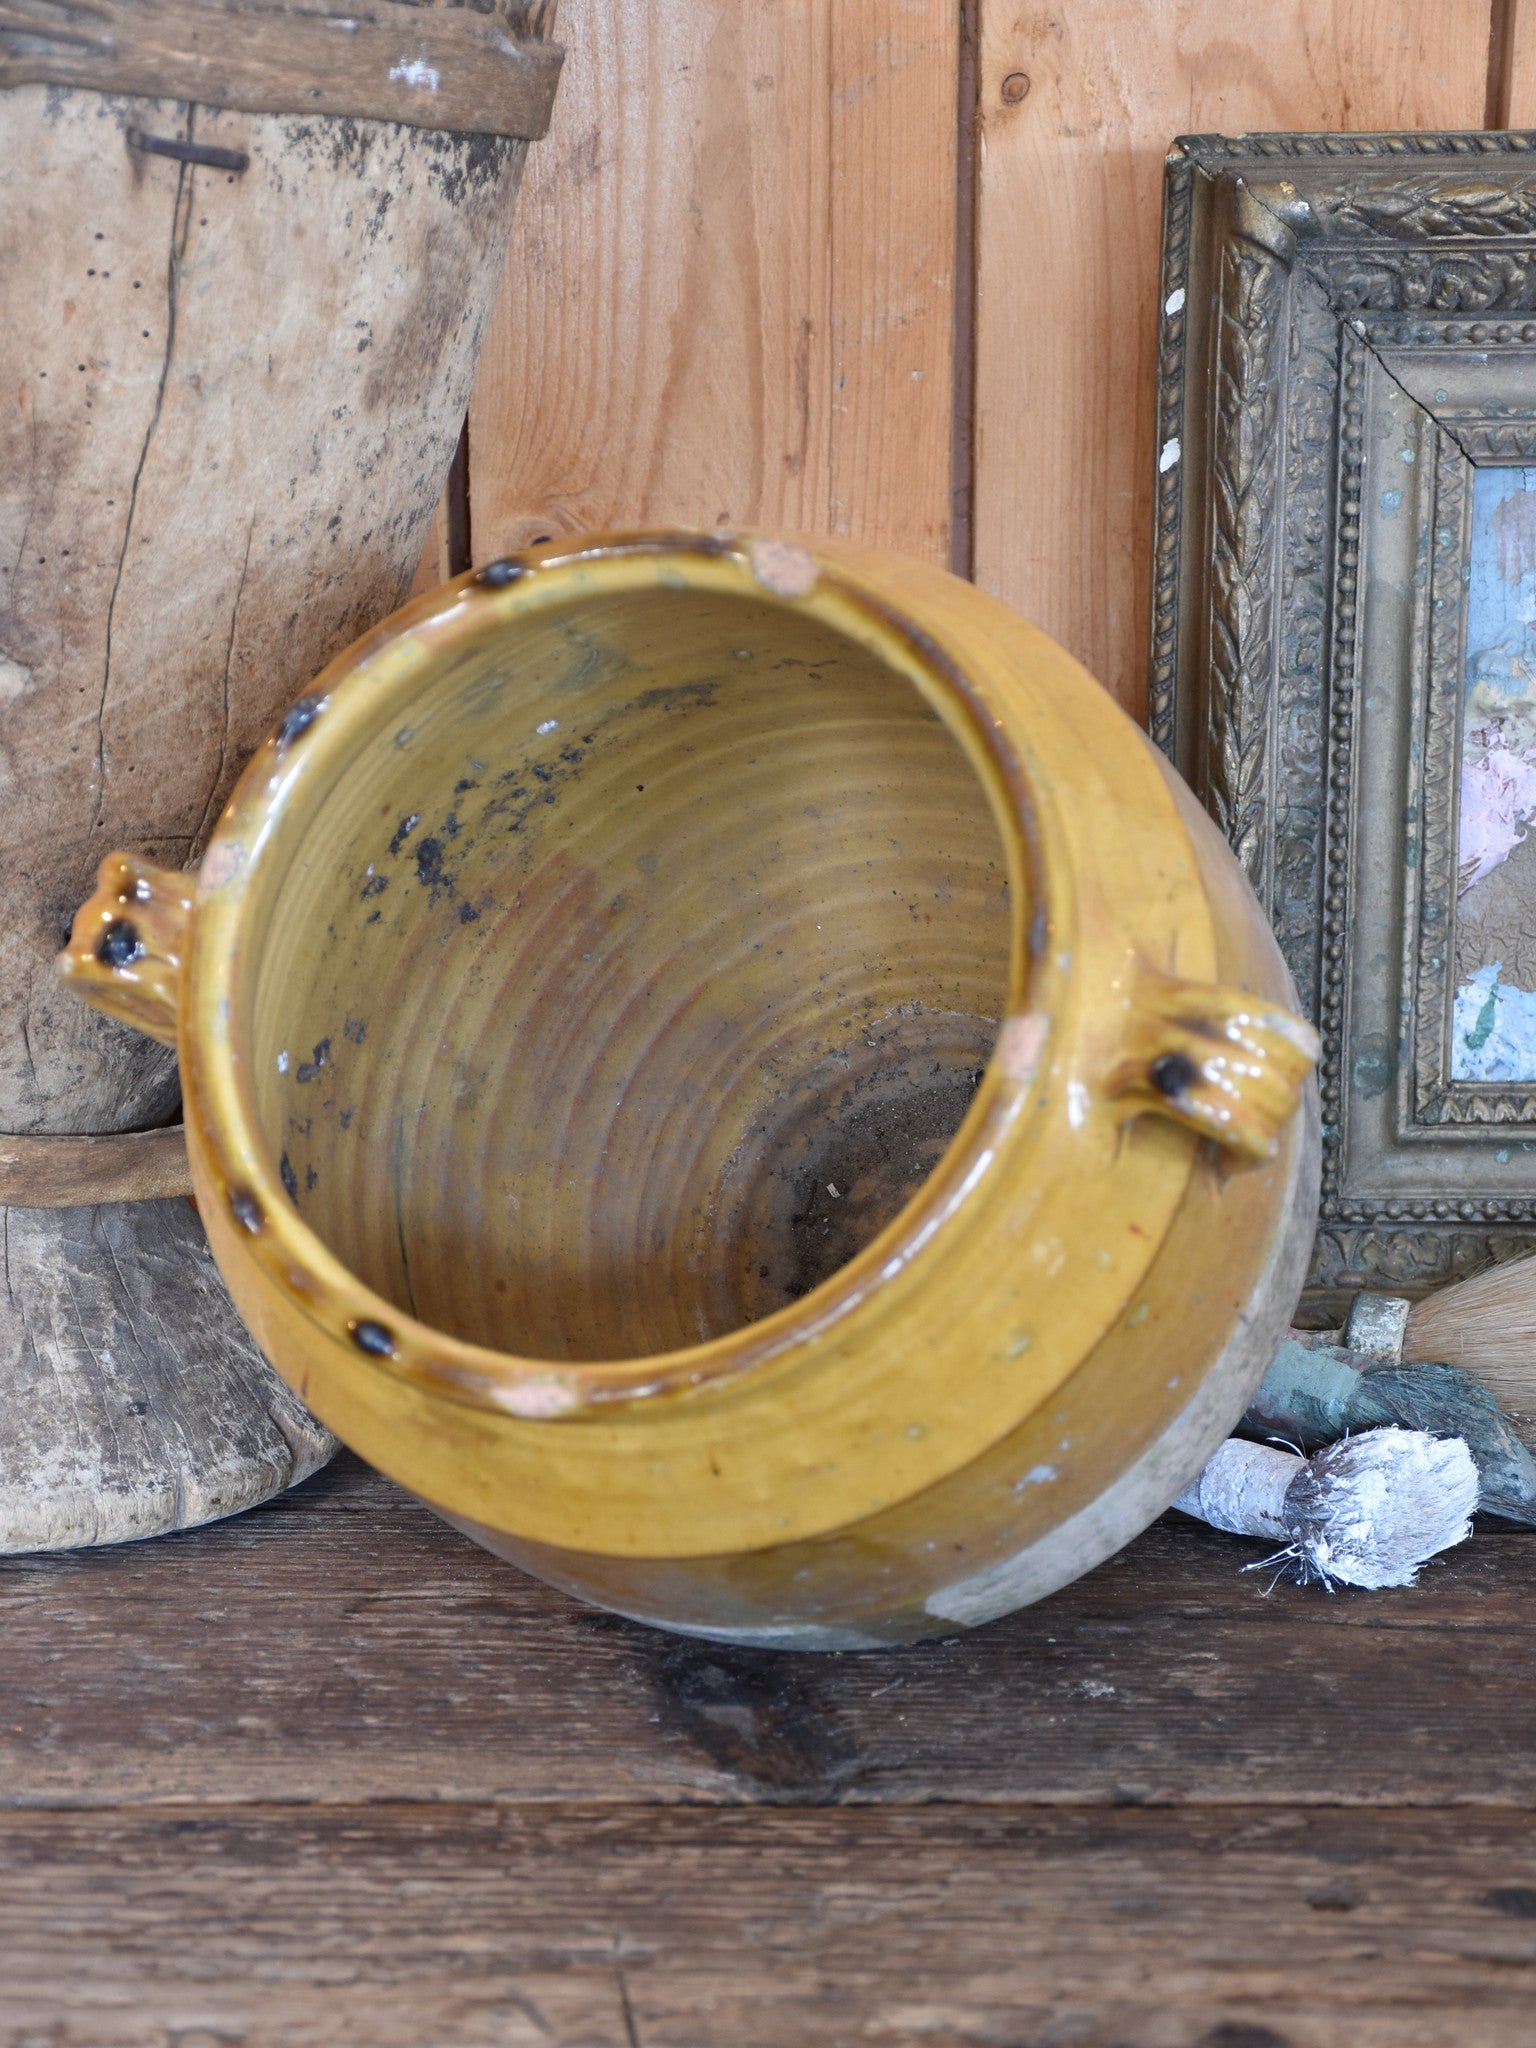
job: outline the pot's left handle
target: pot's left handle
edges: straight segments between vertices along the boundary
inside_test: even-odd
[[[113,853],[101,861],[95,891],[75,915],[68,945],[56,958],[57,972],[85,1001],[167,1045],[176,1043],[179,981],[191,925],[195,874],[165,869],[131,854]]]

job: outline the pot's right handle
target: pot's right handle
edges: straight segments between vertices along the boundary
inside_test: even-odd
[[[162,1042],[176,1044],[179,982],[192,918],[194,874],[162,868],[129,853],[108,854],[99,867],[96,890],[75,914],[68,945],[56,958],[56,971],[85,1001]]]
[[[1243,991],[1182,980],[1140,963],[1133,994],[1123,1062],[1111,1079],[1111,1093],[1127,1100],[1132,1114],[1148,1111],[1168,1117],[1213,1140],[1245,1163],[1264,1164],[1277,1156],[1282,1132],[1296,1111],[1321,1047],[1315,1029],[1289,1012]]]

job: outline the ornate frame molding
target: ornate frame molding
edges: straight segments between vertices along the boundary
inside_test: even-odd
[[[1323,1033],[1324,1195],[1310,1288],[1319,1308],[1364,1284],[1413,1291],[1536,1246],[1536,1086],[1459,1083],[1449,1076],[1458,777],[1471,471],[1480,464],[1536,463],[1536,135],[1190,137],[1172,149],[1165,189],[1150,708],[1152,735],[1191,781],[1235,848],[1273,921],[1305,1005]],[[1379,478],[1389,426],[1402,445],[1412,519],[1387,532]],[[1392,931],[1387,966],[1364,960],[1363,925],[1379,935],[1383,916]]]

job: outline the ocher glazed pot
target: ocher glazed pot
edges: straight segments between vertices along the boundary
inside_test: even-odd
[[[179,1045],[193,1177],[213,1248],[239,1306],[280,1371],[346,1441],[502,1554],[597,1603],[675,1628],[778,1645],[856,1647],[982,1622],[1055,1588],[1101,1559],[1165,1507],[1242,1410],[1299,1293],[1316,1206],[1313,1046],[1263,918],[1223,842],[1130,721],[1065,653],[973,587],[906,561],[769,540],[657,534],[550,547],[486,569],[401,612],[328,668],[248,766],[195,877],[110,859],[60,965],[90,999]]]

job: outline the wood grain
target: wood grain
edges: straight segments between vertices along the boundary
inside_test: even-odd
[[[0,1821],[0,2044],[165,2048],[174,2042],[432,2048],[756,2048],[850,2048],[858,2042],[1096,2048],[1524,2048],[1536,1984],[1536,1849],[1526,1816],[1503,1813],[1282,1814],[1261,1808],[1174,1815],[1132,1811],[620,1812],[371,1806],[306,1810],[201,1808],[137,1815],[9,1816]]]
[[[551,136],[531,160],[502,295],[486,344],[471,413],[473,531],[476,560],[518,548],[541,535],[636,523],[757,524],[844,535],[947,561],[953,347],[957,12],[948,0],[832,0],[748,7],[722,0],[656,10],[640,0],[570,0],[561,17],[568,54]]]
[[[119,1543],[231,1515],[314,1472],[336,1452],[336,1439],[313,1419],[270,1367],[238,1319],[188,1200],[112,1202],[96,1207],[0,1208],[0,1554]]]
[[[1039,0],[983,0],[981,37],[974,534],[975,578],[1055,635],[1138,716],[1144,708],[1150,549],[1159,224],[1164,151],[1177,134],[1207,131],[1480,127],[1483,119],[1489,46],[1489,0],[1171,0],[1152,11],[1113,0],[1080,0],[1068,10]]]
[[[1490,79],[1489,122],[1514,129],[1536,127],[1536,0],[1495,0],[1498,20]]]
[[[449,578],[451,573],[448,550],[448,516],[445,492],[435,508],[425,544],[407,595],[411,599],[427,594]]]
[[[183,1126],[178,1124],[156,1130],[93,1136],[18,1137],[0,1133],[0,1203],[36,1207],[64,1207],[191,1195],[192,1187]]]
[[[0,11],[0,90],[26,84],[85,89],[108,95],[140,95],[241,111],[401,122],[429,130],[537,139],[545,135],[560,69],[560,48],[539,37],[541,7],[506,4],[496,11],[385,0],[329,8],[283,0],[247,0],[236,9],[202,0],[42,0],[6,0]]]
[[[790,1656],[687,1642],[579,1607],[491,1558],[347,1456],[328,1475],[236,1521],[153,1545],[0,1565],[0,1626],[8,1685],[0,1729],[0,1805],[104,1805],[166,1800],[282,1801],[391,1799],[792,1804],[950,1802],[1536,1805],[1536,1755],[1525,1738],[1536,1671],[1536,1543],[1523,1535],[1483,1535],[1431,1567],[1417,1590],[1333,1598],[1238,1569],[1264,1548],[1172,1520],[1063,1594],[965,1639],[885,1653]]]

